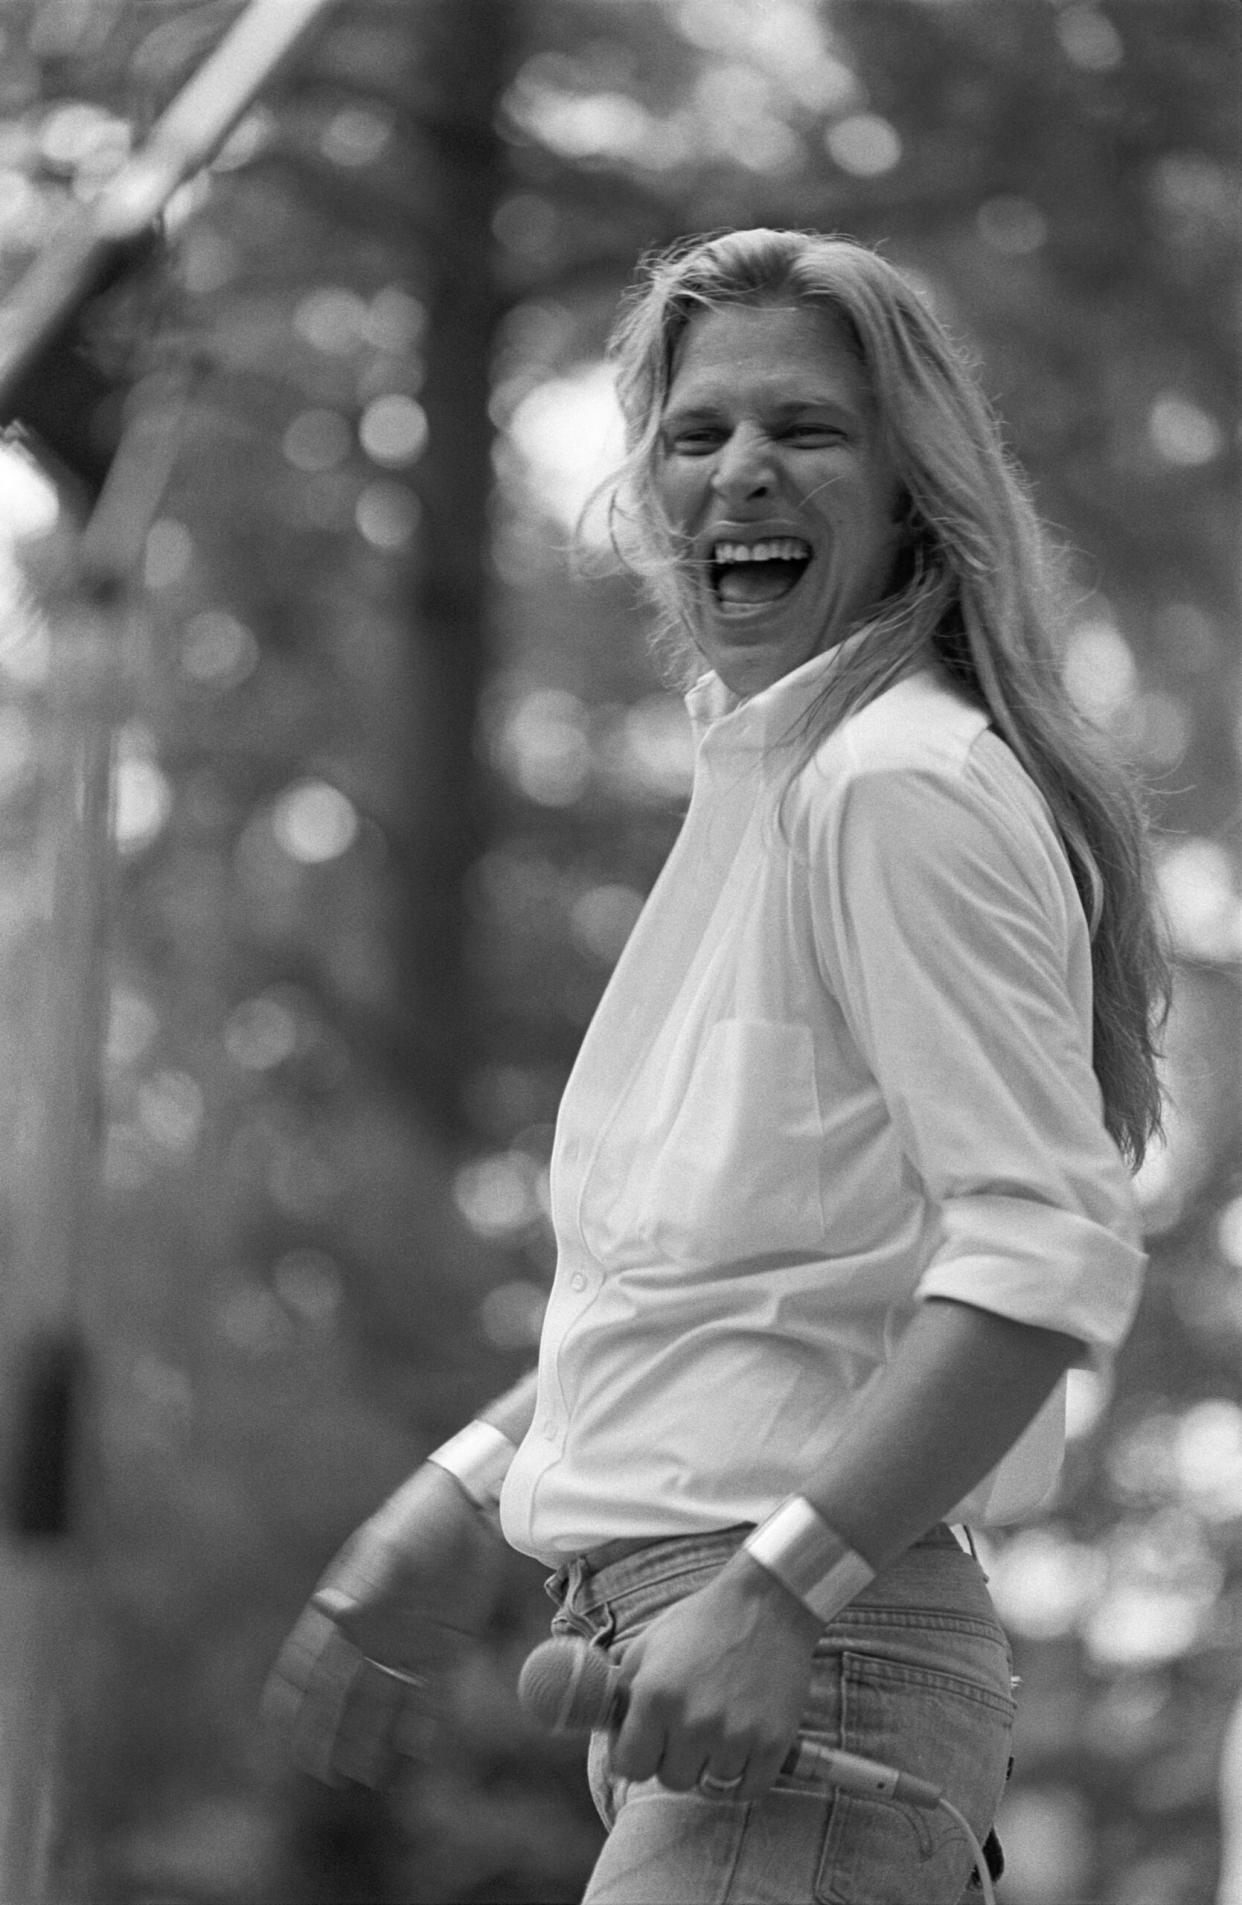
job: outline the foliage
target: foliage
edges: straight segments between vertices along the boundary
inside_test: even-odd
[[[639,251],[686,231],[745,221],[834,227],[886,244],[977,352],[1014,447],[1069,546],[1077,596],[1069,678],[1149,779],[1183,971],[1169,1070],[1179,1093],[1167,1148],[1143,1182],[1157,1259],[1146,1305],[1111,1394],[1082,1376],[1072,1464],[1055,1509],[990,1558],[1026,1682],[1019,1764],[1007,1813],[1012,1903],[1201,1899],[1213,1873],[1215,1742],[1235,1686],[1242,1419],[1236,1406],[1242,1219],[1236,1086],[1216,1056],[1236,1042],[1240,913],[1227,828],[1237,801],[1233,555],[1238,28],[1230,1],[644,0],[432,0],[421,8],[359,0],[330,24],[177,208],[163,293],[111,329],[136,378],[130,413],[178,448],[127,608],[101,1209],[87,1301],[99,1398],[92,1515],[100,1642],[83,1798],[111,1895],[208,1901],[571,1898],[596,1838],[573,1753],[535,1736],[514,1705],[516,1667],[546,1613],[535,1568],[518,1560],[493,1643],[460,1687],[437,1760],[390,1803],[293,1783],[257,1728],[257,1690],[283,1630],[333,1546],[436,1439],[529,1358],[550,1265],[545,1205],[549,1126],[577,1041],[674,832],[686,782],[685,729],[638,637],[626,578],[575,579],[565,559],[573,507],[609,411],[597,364],[610,311]],[[2,272],[11,281],[66,199],[91,192],[232,15],[218,5],[30,2],[5,8]],[[28,603],[3,646],[4,985],[12,1002],[37,983],[39,879],[54,815],[38,614]],[[33,1031],[11,1007],[6,1129],[35,1075]],[[73,541],[64,523],[27,561],[51,605]],[[28,1189],[11,1163],[0,1190],[16,1228]]]

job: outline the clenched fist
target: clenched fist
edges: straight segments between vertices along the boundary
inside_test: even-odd
[[[490,1522],[450,1474],[428,1462],[354,1534],[329,1567],[281,1651],[263,1699],[267,1717],[285,1739],[292,1758],[303,1770],[332,1785],[352,1781],[378,1787],[392,1782],[405,1760],[423,1755],[436,1707],[439,1684],[467,1643],[482,1631],[496,1592],[501,1542]]]

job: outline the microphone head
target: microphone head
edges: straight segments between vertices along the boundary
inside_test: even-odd
[[[536,1647],[523,1665],[518,1684],[519,1700],[525,1710],[551,1730],[561,1732],[586,1732],[607,1727],[615,1717],[619,1702],[619,1673],[600,1650],[579,1639],[554,1638]]]

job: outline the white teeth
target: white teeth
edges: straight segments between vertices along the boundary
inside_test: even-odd
[[[810,559],[811,551],[807,543],[795,538],[778,538],[750,544],[720,541],[713,546],[711,560],[718,564],[757,562],[773,560],[789,561]]]

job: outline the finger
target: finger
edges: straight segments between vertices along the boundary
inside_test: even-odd
[[[311,1598],[311,1608],[337,1623],[354,1609],[357,1597],[338,1586],[317,1589]]]
[[[289,1753],[299,1767],[327,1784],[339,1784],[342,1776],[333,1765],[335,1746],[362,1657],[344,1639],[330,1632],[299,1689],[296,1703],[287,1714],[286,1730]]]
[[[391,1785],[401,1772],[404,1761],[396,1743],[403,1712],[412,1690],[363,1661],[344,1704],[332,1749],[331,1764],[338,1776],[375,1789]]]
[[[365,1655],[421,1663],[432,1647],[444,1659],[473,1636],[469,1625],[456,1626],[445,1610],[428,1617],[427,1610],[395,1586],[383,1589],[373,1586],[356,1595],[348,1587],[336,1586],[318,1589],[312,1598],[312,1610],[331,1619],[338,1631]]]
[[[714,1757],[701,1771],[696,1782],[696,1787],[705,1797],[722,1800],[739,1798],[747,1777],[747,1762],[743,1759],[724,1766],[718,1757]]]
[[[397,1717],[393,1733],[393,1747],[398,1756],[404,1761],[425,1763],[431,1758],[431,1747],[437,1714],[430,1701],[412,1694],[404,1703]]]
[[[743,1780],[735,1795],[739,1800],[754,1801],[762,1798],[776,1779],[781,1769],[787,1747],[779,1746],[765,1751],[757,1748],[753,1751],[745,1767]]]
[[[671,1791],[686,1792],[695,1789],[703,1772],[710,1763],[714,1742],[700,1735],[671,1731],[667,1738],[665,1750],[658,1767],[657,1776],[662,1784]]]
[[[618,1777],[637,1782],[657,1776],[668,1742],[664,1723],[643,1701],[631,1698],[622,1723],[610,1742],[609,1761],[612,1772]]]
[[[303,1612],[282,1647],[274,1671],[274,1676],[293,1689],[303,1692],[309,1685],[324,1648],[332,1638],[335,1630],[333,1623],[311,1606]]]

